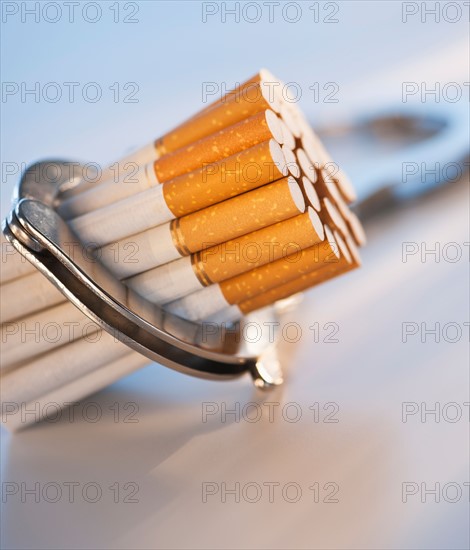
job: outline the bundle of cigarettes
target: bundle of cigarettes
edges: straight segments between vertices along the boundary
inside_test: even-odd
[[[358,249],[366,240],[358,217],[347,207],[356,197],[347,176],[333,162],[282,83],[264,69],[159,139],[117,163],[119,170],[106,169],[96,185],[82,185],[58,206],[58,212],[93,256],[125,284],[150,301],[179,316],[192,321],[232,321],[360,266]],[[28,400],[49,394],[79,378],[94,376],[83,381],[82,392],[110,382],[112,377],[145,364],[146,360],[106,335],[89,352],[88,372],[70,364],[73,354],[87,354],[83,328],[87,324],[87,337],[100,330],[60,294],[34,267],[2,244],[2,269],[2,384],[10,398]],[[39,333],[30,338],[20,326],[47,324],[48,320],[62,326],[73,323],[78,330],[61,332],[55,341]],[[33,391],[25,395],[25,384]]]

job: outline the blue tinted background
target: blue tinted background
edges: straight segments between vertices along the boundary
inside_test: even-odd
[[[2,199],[8,198],[18,175],[10,163],[23,164],[49,156],[62,157],[106,163],[156,137],[201,107],[203,82],[214,82],[229,89],[264,66],[286,82],[295,82],[301,89],[300,105],[316,127],[330,125],[338,119],[391,106],[401,108],[402,81],[437,82],[461,81],[467,60],[464,56],[468,40],[468,9],[462,4],[460,18],[453,10],[426,15],[420,3],[406,7],[400,2],[339,2],[335,3],[295,2],[272,6],[272,15],[263,3],[224,2],[220,3],[145,1],[119,3],[119,13],[115,2],[99,2],[100,15],[90,3],[83,2],[75,9],[72,24],[66,7],[60,4],[62,13],[42,2],[36,16],[25,14],[25,9],[32,9],[33,2],[3,2],[2,57],[2,82],[30,89],[38,82],[42,93],[47,82],[59,83],[63,96],[56,104],[28,94],[22,101],[20,92],[2,97]],[[81,94],[88,82],[97,82],[102,91],[102,98],[96,104],[85,101]],[[336,103],[324,103],[326,92],[321,89],[329,81],[337,84]],[[136,103],[125,103],[121,99],[133,89],[122,90],[127,82],[137,83]],[[75,101],[68,100],[65,82],[78,82]],[[116,82],[122,94],[117,103],[110,88]],[[449,105],[440,100],[438,107],[460,109],[465,102]],[[310,89],[316,82],[320,88],[320,98]],[[408,15],[404,24],[404,10],[419,12]],[[354,171],[349,160],[344,167]],[[54,97],[54,88],[49,88],[50,97]],[[4,201],[2,215],[9,205]],[[227,13],[234,8],[238,15]],[[359,178],[355,183],[361,191]]]

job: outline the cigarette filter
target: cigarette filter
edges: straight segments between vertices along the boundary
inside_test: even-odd
[[[269,73],[265,72],[259,74],[259,78],[242,87],[237,93],[228,95],[227,100],[214,103],[212,107],[204,110],[156,140],[155,147],[160,156],[176,150],[212,133],[245,119],[263,110],[269,109],[279,112],[281,104],[281,98],[279,94],[282,84]]]
[[[341,271],[334,270],[324,265],[323,267],[315,271],[307,273],[292,281],[290,281],[238,304],[238,308],[242,316],[270,305],[279,300],[287,298],[297,293],[301,292],[325,282],[342,274],[350,269],[345,269]]]
[[[285,101],[281,104],[280,110],[280,114],[282,118],[295,138],[298,139],[301,137],[301,128],[296,117],[294,113],[295,108],[293,103],[291,103],[287,97]]]
[[[154,162],[154,167],[157,179],[162,183],[183,174],[202,167],[206,164],[215,162],[270,139],[275,139],[278,143],[283,144],[285,132],[281,125],[281,121],[272,110],[264,110],[231,126],[219,131],[189,145],[163,156]]]
[[[294,136],[282,118],[281,119],[280,117],[279,122],[281,128],[282,138],[282,144],[289,148],[289,149],[294,150],[296,145],[296,140]]]
[[[278,286],[253,298],[241,302],[238,306],[241,315],[245,315],[252,312],[272,304],[276,301],[287,298],[296,293],[304,291],[352,270],[360,266],[360,260],[357,249],[350,240],[347,245],[338,232],[334,232],[335,239],[338,244],[341,256],[338,262],[329,265],[325,264],[321,268],[302,275],[298,278]]]
[[[295,178],[300,178],[301,174],[300,168],[297,162],[296,156],[292,150],[286,145],[282,145],[282,150],[286,161],[286,165],[288,170]]]
[[[321,200],[322,206],[322,212],[324,221],[329,224],[332,229],[340,231],[342,235],[346,235],[348,231],[346,224],[343,218],[337,209],[327,196]]]
[[[308,204],[309,204],[318,212],[320,212],[321,208],[320,198],[319,197],[316,188],[306,176],[302,176],[302,189],[304,193],[305,198]]]
[[[191,118],[199,117],[201,114],[205,114],[215,107],[219,107],[221,103],[228,106],[232,101],[236,101],[238,96],[243,95],[248,96],[253,101],[259,93],[258,88],[260,85],[266,88],[273,88],[270,97],[275,105],[280,109],[281,93],[279,90],[283,87],[283,83],[272,75],[272,73],[266,69],[262,69],[253,76],[242,83],[237,85],[234,89],[221,96],[219,99],[213,101],[206,107],[202,109]]]

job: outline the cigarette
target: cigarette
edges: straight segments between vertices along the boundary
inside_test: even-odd
[[[346,224],[349,232],[350,232],[357,246],[364,246],[366,243],[366,237],[364,229],[358,217],[349,207],[344,198],[344,194],[341,193],[339,189],[339,184],[335,178],[322,170],[322,179],[324,183],[324,194],[329,196],[334,204],[338,209]]]
[[[117,277],[124,278],[140,273],[199,251],[295,216],[305,211],[306,206],[302,191],[295,179],[289,176],[251,191],[182,217],[101,248],[98,255],[101,262],[110,268]]]
[[[303,122],[300,122],[302,129],[302,134],[300,141],[302,147],[311,161],[317,168],[321,168],[329,164],[335,164],[330,155],[321,141],[308,122],[303,119]]]
[[[321,142],[312,130],[310,135],[301,139],[302,147],[302,152],[297,151],[297,158],[300,165],[302,166],[304,174],[314,183],[316,183],[316,173],[310,168],[308,168],[307,162],[309,161],[314,168],[326,170],[328,172],[333,171],[331,176],[335,181],[341,194],[343,199],[348,203],[354,202],[357,198],[355,190],[345,172],[333,161]],[[299,157],[299,153],[302,160]]]
[[[261,111],[268,109],[279,112],[281,104],[281,99],[279,95],[279,90],[282,86],[281,82],[266,71],[260,72],[258,80],[250,82],[247,86],[242,87],[237,93],[229,95],[226,101],[218,101],[210,109],[206,109],[183,123],[155,141],[155,148],[160,156],[176,150],[192,143],[203,137],[241,121]]]
[[[122,162],[118,165],[119,170],[117,175],[88,190],[62,202],[58,209],[59,213],[66,219],[73,218],[98,209],[146,190],[154,186],[201,168],[208,164],[213,163],[273,138],[280,144],[285,140],[280,120],[272,110],[264,110],[231,126],[175,151],[165,155],[156,160],[141,164],[137,169],[135,163],[130,163],[126,169],[126,164]]]
[[[227,158],[194,171],[112,204],[69,221],[69,225],[82,241],[96,248],[188,214],[259,187],[287,175],[287,169],[281,147],[275,140],[271,139]]]
[[[341,200],[346,205],[356,200],[356,195],[351,183],[344,172],[336,165],[332,166],[325,166],[320,171],[321,177],[329,193],[332,194],[335,200]]]
[[[68,301],[56,306],[14,321],[3,323],[0,328],[0,333],[2,345],[2,360],[0,368],[2,373],[41,354],[49,352],[53,349],[83,337],[89,338],[101,328]]]
[[[97,334],[97,339],[80,339],[56,349],[2,375],[2,400],[15,403],[28,402],[81,377],[112,361],[119,359],[129,353],[129,348],[103,330]]]
[[[64,301],[64,297],[47,278],[37,271],[34,272],[8,282],[0,286],[0,299],[2,304],[1,313],[1,322],[6,323],[28,315],[32,313],[58,304]]]
[[[273,91],[272,93],[273,101],[279,106],[280,97],[280,92],[278,89],[283,83],[272,75],[272,73],[266,69],[261,69],[259,72],[234,88],[218,99],[212,102],[206,107],[195,114],[192,118],[195,118],[206,113],[221,104],[228,105],[233,101],[237,100],[238,96],[243,95],[249,96],[253,99],[254,95],[259,93],[257,88],[260,84],[266,88],[271,87]]]
[[[272,110],[265,110],[194,143],[164,156],[154,162],[154,167],[158,181],[162,183],[183,174],[202,167],[206,164],[215,162],[270,139],[274,139],[281,145],[284,141],[284,136],[281,121]]]
[[[350,209],[339,190],[338,185],[327,169],[320,169],[320,176],[316,185],[323,197],[329,197],[337,207],[344,218],[349,216]]]
[[[276,260],[292,253],[322,242],[324,238],[323,224],[314,209],[309,208],[307,212],[286,220],[189,256],[153,269],[127,280],[126,284],[143,296],[155,303],[163,304],[175,300],[211,284],[223,281],[254,268]]]
[[[310,124],[307,120],[302,110],[298,107],[298,103],[295,97],[291,97],[285,101],[285,109],[289,112],[282,111],[282,114],[284,114],[289,122],[296,131],[296,138],[301,139],[305,137],[314,136],[315,135]]]
[[[213,319],[217,312],[224,311],[231,306],[236,305],[245,300],[256,296],[289,281],[296,279],[309,272],[328,266],[336,266],[340,258],[339,247],[329,227],[324,225],[325,237],[324,241],[311,247],[295,252],[291,255],[266,264],[217,284],[205,288],[176,301],[166,305],[165,308],[175,314],[192,321],[208,320]]]
[[[21,401],[17,403],[13,403],[14,409],[10,411],[3,406],[2,424],[11,431],[16,431],[38,421],[58,414],[58,409],[64,408],[68,405],[76,403],[91,394],[101,390],[125,376],[145,366],[150,362],[147,358],[135,352],[131,351],[119,358],[111,361],[93,371],[42,395],[29,402]],[[8,399],[2,399],[4,404],[8,403]],[[39,414],[31,414],[31,411],[37,411]]]

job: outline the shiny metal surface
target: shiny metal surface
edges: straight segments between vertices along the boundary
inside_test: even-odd
[[[46,161],[29,166],[16,191],[16,205],[5,222],[4,233],[20,253],[28,258],[73,304],[105,330],[130,347],[151,359],[180,372],[206,378],[227,379],[249,372],[256,386],[264,389],[282,383],[282,377],[273,339],[267,332],[262,334],[262,342],[255,345],[245,341],[243,335],[244,321],[237,323],[236,328],[223,325],[193,323],[182,319],[145,300],[119,281],[97,261],[90,256],[62,219],[53,209],[63,186],[70,187],[71,171],[79,164],[61,161]],[[273,309],[267,316],[274,315]]]

